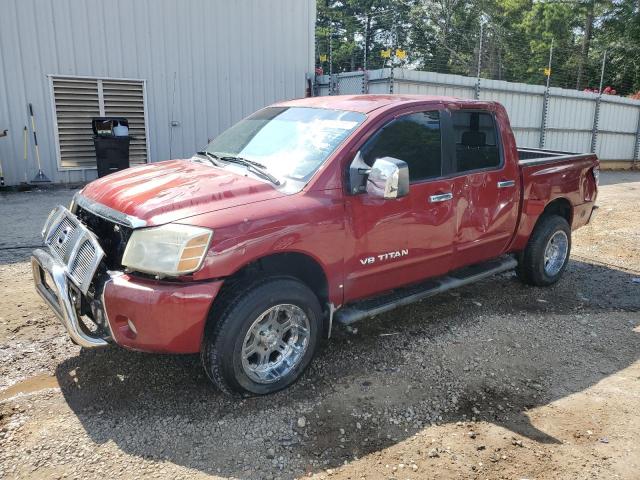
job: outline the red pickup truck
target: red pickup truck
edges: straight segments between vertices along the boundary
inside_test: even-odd
[[[505,110],[499,103],[440,97],[391,95],[309,97],[267,107],[236,124],[191,158],[155,163],[118,172],[90,183],[77,194],[69,208],[56,207],[43,228],[44,247],[33,252],[32,263],[36,289],[58,315],[73,341],[86,348],[114,343],[132,350],[172,353],[200,353],[205,370],[212,381],[225,392],[246,395],[267,394],[294,383],[309,364],[321,338],[330,336],[334,322],[348,324],[512,268],[527,285],[547,286],[557,281],[566,267],[571,247],[571,231],[589,222],[595,208],[599,170],[596,155],[517,148]]]

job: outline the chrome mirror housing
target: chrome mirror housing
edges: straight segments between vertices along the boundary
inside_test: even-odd
[[[407,163],[401,160],[390,157],[376,159],[368,175],[366,190],[369,195],[386,199],[392,199],[404,197],[409,193],[409,173]]]

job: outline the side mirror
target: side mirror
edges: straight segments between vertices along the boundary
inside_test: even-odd
[[[390,157],[385,157],[376,160],[371,169],[368,176],[366,188],[367,193],[373,196],[388,199],[393,199],[405,196],[409,193],[409,172],[407,163],[401,160]]]

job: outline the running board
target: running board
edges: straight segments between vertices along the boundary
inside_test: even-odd
[[[449,290],[463,286],[506,271],[514,269],[517,265],[517,260],[509,254],[490,261],[470,266],[451,272],[445,276],[431,279],[416,285],[395,290],[385,295],[359,301],[345,306],[335,312],[335,321],[344,325],[348,325],[368,317],[375,316],[389,311],[401,306],[407,305]]]

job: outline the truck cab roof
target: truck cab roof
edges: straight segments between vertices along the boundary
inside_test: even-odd
[[[416,95],[394,94],[367,94],[365,95],[345,95],[310,97],[282,102],[276,106],[299,107],[310,107],[352,111],[367,114],[386,107],[408,106],[414,104],[436,104],[443,103],[454,104],[458,106],[463,107],[486,105],[491,102],[470,100],[447,96]]]

